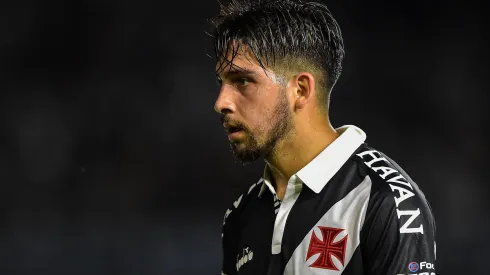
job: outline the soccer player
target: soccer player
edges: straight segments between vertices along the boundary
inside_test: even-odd
[[[356,126],[350,125],[334,128],[329,119],[330,94],[340,74],[344,51],[340,28],[327,7],[321,3],[296,0],[272,1],[235,0],[221,6],[220,14],[213,19],[213,36],[215,40],[216,71],[220,89],[214,108],[221,116],[234,156],[245,164],[264,157],[266,167],[260,180],[246,188],[225,213],[222,232],[223,254],[222,274],[271,275],[329,274],[360,275],[435,274],[436,247],[435,238],[435,223],[431,208],[418,186],[396,163],[383,153],[367,145],[365,132]]]

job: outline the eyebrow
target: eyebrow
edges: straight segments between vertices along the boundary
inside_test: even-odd
[[[230,68],[232,69],[224,70],[223,76],[226,78],[227,76],[228,78],[234,75],[241,75],[252,76],[257,75],[257,72],[246,68]],[[216,77],[221,78],[221,75],[218,73],[216,73]]]

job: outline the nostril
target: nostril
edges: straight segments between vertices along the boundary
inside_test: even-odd
[[[231,110],[229,107],[225,106],[226,107],[221,106],[221,108],[218,108],[218,109],[220,113],[220,114],[225,115],[233,112]]]

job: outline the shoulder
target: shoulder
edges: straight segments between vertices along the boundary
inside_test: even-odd
[[[435,246],[436,230],[434,217],[429,204],[419,187],[399,165],[385,154],[364,144],[353,156],[359,164],[360,169],[371,182],[370,196],[361,232],[361,247],[363,255],[366,259],[366,268],[370,274],[394,274],[404,270],[409,263],[414,262],[420,263],[425,262],[435,264]]]
[[[398,225],[399,223],[400,233],[419,233],[423,234],[425,228],[429,228],[433,227],[433,214],[429,204],[424,194],[419,187],[399,165],[385,154],[364,144],[355,154],[358,159],[363,170],[370,179],[372,184],[369,204],[366,219],[368,223],[370,219],[370,215],[374,217],[383,217],[386,219],[394,219]]]
[[[260,178],[257,182],[250,185],[245,188],[227,209],[226,209],[223,220],[223,225],[222,223],[223,228],[227,227],[231,227],[232,224],[236,224],[238,221],[241,213],[251,199],[258,196],[259,191],[261,186],[263,182],[263,178]]]
[[[223,220],[221,237],[222,239],[223,265],[222,270],[222,274],[235,274],[238,269],[235,256],[238,250],[240,242],[240,236],[242,228],[243,217],[242,216],[244,211],[255,196],[257,197],[263,179],[261,178],[256,182],[246,187],[230,205],[225,212]]]
[[[372,183],[372,193],[374,192],[383,198],[391,198],[397,207],[402,204],[415,204],[421,201],[426,201],[425,196],[416,183],[411,178],[397,163],[382,152],[365,145],[355,152],[355,157],[359,160],[361,168],[365,174],[369,177]],[[417,202],[409,199],[413,197],[417,198]]]

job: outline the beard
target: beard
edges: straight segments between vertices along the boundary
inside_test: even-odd
[[[267,123],[257,130],[262,133],[266,133],[264,140],[260,141],[248,128],[243,125],[241,128],[246,136],[244,141],[232,142],[230,144],[231,150],[235,158],[239,160],[244,166],[251,163],[262,157],[266,158],[273,152],[278,142],[284,138],[292,129],[292,115],[286,95],[285,88],[279,94],[278,100],[271,117],[265,118],[263,121]]]

